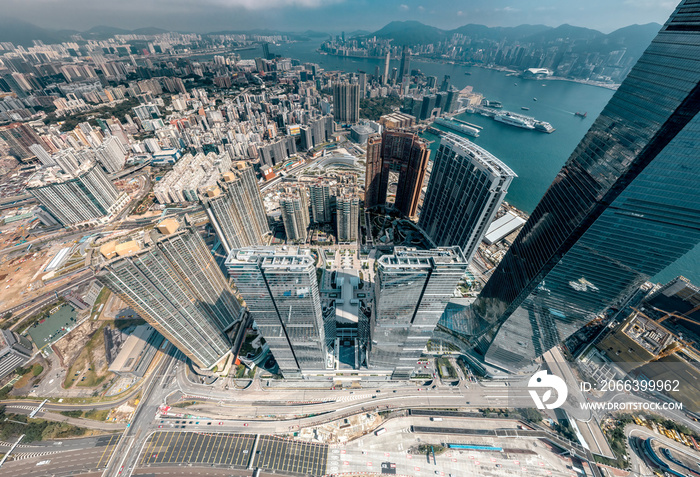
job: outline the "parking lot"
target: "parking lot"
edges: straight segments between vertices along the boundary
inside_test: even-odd
[[[157,431],[146,441],[138,466],[185,464],[246,468],[249,464],[256,436],[252,434],[210,433],[202,432]],[[267,470],[308,475],[325,475],[328,453],[328,446],[321,444],[315,444],[269,436],[260,436],[254,457],[253,466]]]
[[[239,467],[247,467],[255,438],[255,435],[249,435],[218,433],[206,433],[167,431],[158,431],[151,436],[144,447],[143,453],[139,461],[139,465],[192,463],[190,464],[221,465]]]
[[[259,467],[263,469],[279,471],[286,473],[293,473],[323,476],[326,472],[326,465],[328,454],[328,446],[323,444],[317,444],[297,441],[270,436],[261,436],[257,449],[254,463],[254,467]]]

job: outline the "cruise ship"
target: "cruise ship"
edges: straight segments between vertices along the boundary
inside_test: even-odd
[[[534,129],[535,129],[542,132],[551,133],[555,131],[555,128],[552,127],[550,123],[543,121],[536,121],[534,124]]]
[[[516,115],[509,112],[505,112],[505,113],[494,116],[494,120],[500,122],[513,126],[518,127],[525,129],[535,129],[534,122],[533,120],[524,116]]]
[[[459,132],[473,137],[479,137],[479,129],[462,123],[458,121],[451,118],[438,118],[433,122],[453,131]]]

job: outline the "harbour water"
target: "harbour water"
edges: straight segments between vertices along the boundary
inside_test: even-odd
[[[413,60],[410,69],[420,69],[424,74],[438,77],[438,85],[446,74],[451,77],[451,84],[460,89],[468,85],[489,99],[502,102],[504,110],[520,111],[522,106],[529,108],[527,115],[550,123],[557,130],[551,134],[513,127],[476,114],[463,114],[456,117],[483,127],[477,138],[467,137],[495,155],[515,171],[518,177],[511,185],[506,200],[516,207],[529,213],[533,210],[566,160],[614,93],[609,89],[566,81],[526,80],[489,69]],[[383,67],[383,60],[338,57],[317,53],[319,40],[270,46],[272,53],[318,64],[326,70],[340,70],[348,72],[364,71],[372,74],[377,66]],[[682,274],[700,286],[700,245],[655,277],[654,281],[664,282]],[[254,58],[261,55],[261,49],[240,51],[242,58]],[[439,138],[427,133],[423,137],[434,141],[430,148],[436,149]],[[588,112],[586,119],[575,116],[574,112]],[[392,60],[390,68],[399,67],[399,60]],[[433,127],[443,129],[439,124]]]

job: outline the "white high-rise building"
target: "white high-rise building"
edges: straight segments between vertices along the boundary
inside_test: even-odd
[[[434,160],[429,182],[418,224],[428,235],[437,246],[460,246],[468,261],[472,258],[479,244],[483,239],[507,192],[509,186],[516,175],[511,169],[490,153],[465,138],[448,132],[442,139]]]
[[[374,307],[371,325],[371,335],[368,344],[368,368],[391,371],[392,379],[409,379],[459,281],[466,273],[468,264],[459,247],[440,248],[429,250],[418,250],[396,246],[393,255],[385,255],[377,260]]]
[[[106,140],[95,151],[96,158],[108,173],[112,174],[120,171],[123,169],[126,162],[126,150],[119,140],[115,137],[111,137]]]
[[[30,151],[34,153],[42,164],[45,166],[51,166],[56,164],[56,163],[49,153],[48,153],[42,145],[38,144],[33,144],[29,146]]]
[[[284,194],[279,201],[285,232],[288,241],[305,241],[307,237],[307,230],[310,222],[308,205],[305,188],[301,187],[298,190]]]
[[[278,364],[280,372],[286,377],[298,376],[303,373],[316,373],[326,369],[328,361],[328,347],[314,260],[309,250],[300,250],[293,247],[285,250],[261,247],[251,247],[232,251],[226,261],[225,265],[258,328]]]
[[[40,201],[44,208],[64,226],[90,222],[106,222],[115,216],[129,201],[129,196],[125,193],[120,193],[110,181],[100,167],[93,162],[80,165],[70,174],[63,172],[56,166],[43,169],[30,178],[27,187],[27,191]],[[70,156],[56,156],[65,158]]]
[[[189,227],[178,230],[179,224],[173,219],[167,219],[158,225],[159,233],[154,231],[148,244],[135,241],[104,244],[99,251],[110,260],[99,266],[96,275],[98,280],[121,298],[181,351],[202,368],[212,368],[238,344],[244,333],[245,325],[245,313],[236,299],[228,282],[198,231]]]

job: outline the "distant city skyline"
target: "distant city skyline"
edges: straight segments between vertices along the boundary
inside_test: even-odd
[[[651,1],[616,0],[612,1],[592,0],[583,5],[579,3],[550,0],[534,0],[525,4],[511,0],[472,0],[456,2],[441,0],[426,2],[422,0],[394,0],[376,3],[365,0],[259,0],[212,0],[201,2],[165,2],[161,0],[137,3],[131,0],[111,4],[81,0],[22,2],[18,0],[3,0],[3,15],[20,19],[50,30],[74,29],[82,31],[101,25],[129,29],[151,26],[172,30],[206,33],[211,31],[265,29],[284,31],[299,31],[312,30],[331,33],[350,32],[360,29],[374,31],[392,21],[416,20],[441,29],[451,29],[470,23],[483,24],[489,26],[514,26],[522,24],[543,24],[554,27],[567,24],[600,30],[605,33],[633,24],[663,23],[679,2],[671,0]]]

